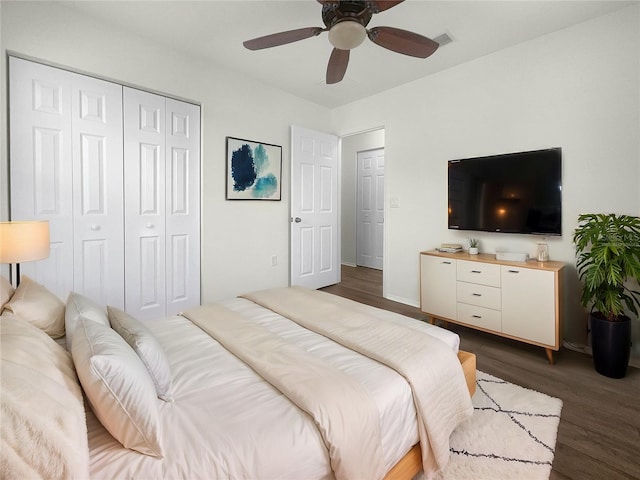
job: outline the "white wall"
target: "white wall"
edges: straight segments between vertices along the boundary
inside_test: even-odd
[[[95,19],[83,15],[56,2],[1,2],[1,45],[3,53],[7,50],[136,86],[195,101],[202,105],[202,298],[204,302],[230,297],[248,290],[287,285],[289,280],[289,177],[290,125],[294,124],[325,131],[329,129],[330,112],[322,107],[218,68],[214,65],[180,52],[171,51],[131,34],[109,28]],[[283,149],[282,201],[225,201],[225,139],[227,135],[281,145]],[[0,219],[8,219],[6,97],[6,59],[3,54],[1,76],[2,130],[0,141],[3,146],[0,164]],[[271,267],[271,255],[278,255],[278,266]]]
[[[366,132],[345,136],[341,140],[341,227],[341,264],[355,266],[357,262],[356,249],[356,204],[357,182],[357,153],[384,147],[384,128]]]
[[[563,147],[563,237],[547,237],[551,259],[566,262],[567,266],[564,288],[566,337],[575,342],[584,342],[586,331],[584,311],[579,304],[579,287],[575,271],[575,252],[571,239],[579,214],[585,212],[611,212],[640,215],[639,179],[640,175],[640,6],[635,6],[510,48],[334,110],[333,123],[338,134],[380,125],[385,125],[386,181],[386,224],[385,291],[389,298],[417,305],[419,301],[418,251],[435,248],[443,241],[466,243],[469,233],[447,230],[447,160],[461,158],[552,147]],[[534,255],[539,236],[473,233],[480,241],[480,251],[493,253],[497,250],[524,251]],[[388,209],[388,198],[398,197],[400,208]],[[635,352],[640,355],[640,338],[636,330]]]

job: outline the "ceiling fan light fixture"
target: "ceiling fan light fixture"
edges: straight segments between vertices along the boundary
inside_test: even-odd
[[[328,36],[329,42],[336,48],[342,50],[350,50],[362,44],[366,37],[366,29],[361,23],[351,20],[346,20],[337,23],[330,28]]]

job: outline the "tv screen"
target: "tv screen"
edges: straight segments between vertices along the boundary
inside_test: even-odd
[[[562,185],[562,157],[561,148],[549,149],[448,161],[448,229],[548,235],[561,235]]]

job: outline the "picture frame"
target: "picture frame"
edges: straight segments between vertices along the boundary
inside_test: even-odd
[[[282,146],[228,136],[226,136],[226,200],[263,200],[280,201],[282,189]]]

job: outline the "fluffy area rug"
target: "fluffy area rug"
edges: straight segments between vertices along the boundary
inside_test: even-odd
[[[562,404],[562,400],[512,384],[502,379],[477,371],[477,389],[473,399],[474,415],[455,430],[451,438],[451,456],[449,466],[436,478],[440,480],[537,480],[548,479],[551,471]]]

